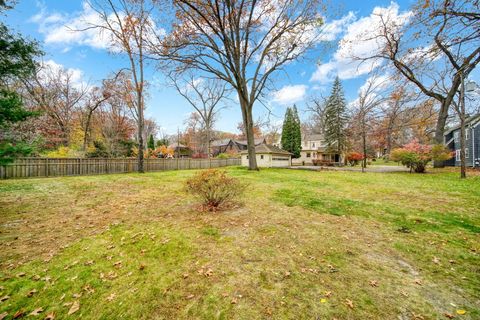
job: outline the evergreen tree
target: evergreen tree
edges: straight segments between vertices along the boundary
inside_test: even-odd
[[[288,107],[285,114],[282,128],[281,145],[282,149],[289,151],[293,148],[292,142],[293,117],[291,107]]]
[[[20,35],[12,33],[3,23],[0,23],[0,129],[1,133],[0,136],[0,165],[4,165],[12,161],[15,157],[29,154],[32,150],[31,146],[21,141],[16,141],[14,136],[9,133],[7,129],[15,123],[23,121],[36,114],[24,108],[22,99],[18,93],[11,90],[9,84],[30,76],[34,73],[36,66],[35,57],[41,55],[41,53],[36,42],[26,40]],[[11,8],[4,1],[0,1],[0,14],[3,10]]]
[[[293,158],[298,158],[300,157],[301,147],[301,125],[298,113],[298,111],[295,105],[294,104],[292,111],[293,124],[292,127],[292,149],[288,151],[293,152]]]
[[[150,134],[149,139],[147,144],[147,148],[149,149],[153,149],[151,150],[155,149],[155,145],[153,136],[154,135]]]
[[[345,149],[346,139],[345,129],[347,120],[346,111],[346,103],[342,86],[340,80],[337,75],[332,88],[331,94],[327,100],[325,110],[325,139],[328,151],[342,154]]]

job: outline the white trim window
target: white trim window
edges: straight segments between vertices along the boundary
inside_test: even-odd
[[[455,131],[454,134],[454,141],[455,143],[459,143],[460,139],[460,133],[459,131]]]
[[[456,161],[460,161],[460,151],[462,150],[456,150],[455,153]]]
[[[469,138],[469,130],[470,129],[466,128],[465,133],[465,140],[468,140]]]
[[[469,148],[466,148],[465,151],[465,158],[468,159],[469,157]]]

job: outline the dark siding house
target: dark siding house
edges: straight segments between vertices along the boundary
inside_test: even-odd
[[[466,165],[470,167],[480,167],[480,114],[469,118],[466,122]],[[448,166],[460,166],[460,126],[456,126],[445,132],[444,137],[445,145],[454,152],[454,157],[444,163]]]

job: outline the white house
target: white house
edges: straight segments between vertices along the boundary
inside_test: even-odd
[[[273,145],[261,144],[255,147],[257,164],[260,167],[289,167],[291,164],[291,158],[292,154]],[[248,153],[246,149],[241,152],[241,160],[242,166],[248,166]]]
[[[300,157],[292,160],[292,164],[297,165],[312,165],[314,161],[328,163],[341,162],[341,157],[339,154],[327,152],[326,149],[326,145],[323,134],[302,134],[302,149],[300,153]]]

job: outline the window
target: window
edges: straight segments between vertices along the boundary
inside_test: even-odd
[[[465,158],[469,159],[467,158],[469,158],[469,150],[467,147],[465,150]]]
[[[456,161],[460,161],[460,150],[457,150],[455,151]]]
[[[264,155],[262,155],[259,157],[263,160],[264,159]]]
[[[315,148],[315,143],[313,141],[312,146],[312,148]]]
[[[454,139],[455,143],[459,143],[459,133],[460,133],[459,131],[455,131],[454,134]]]
[[[272,160],[277,161],[287,161],[290,159],[287,157],[273,157]]]
[[[468,128],[466,128],[465,133],[465,140],[468,140],[469,136],[469,132]]]
[[[306,155],[307,158],[310,158],[311,157],[311,153],[309,152],[307,152]]]

